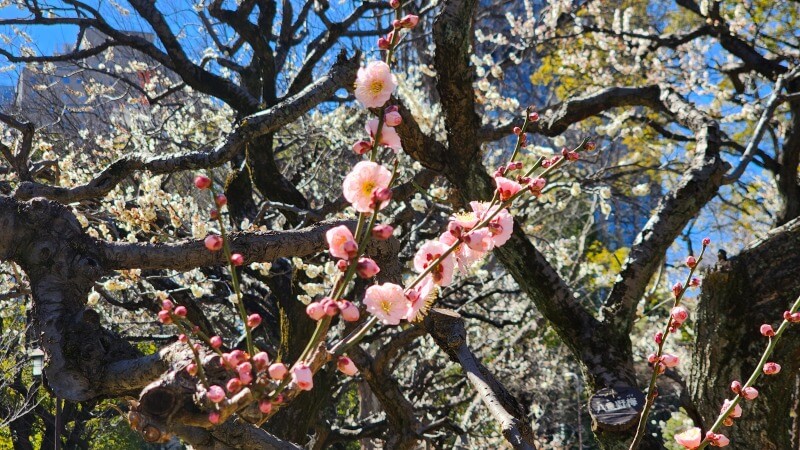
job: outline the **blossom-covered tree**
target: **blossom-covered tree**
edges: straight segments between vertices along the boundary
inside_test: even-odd
[[[47,354],[42,386],[73,409],[71,436],[54,423],[47,434],[77,445],[92,410],[119,411],[146,442],[160,443],[178,439],[197,448],[322,448],[351,443],[366,448],[583,448],[797,448],[797,397],[798,247],[800,204],[797,92],[796,4],[759,1],[571,1],[479,2],[474,0],[347,2],[254,0],[182,2],[38,0],[2,4],[3,60],[20,73],[17,105],[1,112],[0,248],[4,334],[33,347]],[[16,448],[30,448],[36,420],[47,422],[43,406],[9,408],[10,400],[36,386],[16,357],[8,360],[15,381],[0,393],[0,405]],[[75,45],[64,52],[40,51],[35,38],[43,27],[75,34]]]

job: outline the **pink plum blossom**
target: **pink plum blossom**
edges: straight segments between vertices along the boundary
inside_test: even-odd
[[[382,61],[372,61],[365,66],[359,69],[357,75],[355,85],[355,97],[365,108],[375,108],[383,106],[390,97],[396,86],[395,79],[391,72],[389,65]]]
[[[737,418],[741,417],[742,413],[742,409],[740,405],[737,403],[734,408],[733,408],[729,414],[729,417],[733,418]],[[722,409],[721,407],[721,412],[723,412],[729,407],[732,402],[731,401],[726,399],[723,404]]]
[[[402,150],[402,142],[396,130],[392,127],[384,124],[381,129],[379,144],[391,148],[396,152]],[[373,140],[377,132],[378,123],[378,119],[370,119],[367,123],[365,128]]]
[[[422,319],[431,303],[434,299],[435,285],[431,276],[426,276],[416,288],[411,290],[406,293],[406,297],[408,301],[408,307],[405,318],[410,322],[414,322]]]
[[[363,257],[358,260],[356,267],[356,273],[362,278],[370,278],[374,276],[380,272],[380,268],[376,262],[370,258]]]
[[[389,239],[392,235],[394,230],[392,226],[384,224],[379,224],[374,226],[371,232],[373,239],[380,240],[385,240]]]
[[[464,243],[471,249],[478,252],[484,253],[492,250],[494,243],[493,237],[490,230],[487,228],[483,228],[474,230],[469,233],[464,235],[463,238]]]
[[[352,204],[356,211],[364,213],[368,213],[372,212],[371,206],[373,193],[376,189],[388,187],[391,180],[392,176],[388,169],[374,162],[368,161],[361,161],[355,165],[353,169],[346,177],[343,184],[343,191],[345,199]]]
[[[457,246],[452,254],[455,256],[459,269],[462,273],[466,273],[472,265],[474,263],[482,258],[485,253],[471,248],[468,244],[462,243]],[[458,238],[450,232],[445,232],[440,236],[439,241],[449,247],[458,241]]]
[[[379,319],[386,325],[398,325],[405,316],[407,311],[407,303],[401,286],[391,283],[387,283],[380,285],[374,285],[367,288],[364,299],[364,303],[368,311]]]
[[[345,225],[341,225],[330,229],[326,233],[326,239],[330,253],[333,257],[343,259],[350,259],[357,256],[358,246],[349,228]]]
[[[425,271],[433,262],[447,251],[448,246],[438,241],[427,241],[418,250],[414,258],[414,267],[419,272]],[[430,272],[435,283],[444,286],[449,285],[453,279],[453,273],[455,265],[455,261],[452,253],[450,253],[437,264],[437,266]]]
[[[497,191],[502,201],[506,201],[519,192],[523,188],[520,184],[510,179],[500,176],[494,178],[497,186]]]
[[[684,447],[688,449],[696,449],[700,444],[702,440],[702,436],[700,428],[694,427],[681,433],[675,435],[675,439],[677,443]]]
[[[495,247],[499,247],[505,244],[510,238],[513,228],[513,218],[507,209],[503,208],[493,217],[488,225]],[[469,204],[479,218],[482,218],[492,214],[500,207],[496,204],[490,211],[488,202],[478,202],[474,201]]]

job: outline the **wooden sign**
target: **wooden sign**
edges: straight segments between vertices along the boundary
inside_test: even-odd
[[[626,387],[600,389],[589,399],[589,411],[593,421],[593,427],[609,431],[623,431],[636,425],[645,402],[644,394],[637,389]]]

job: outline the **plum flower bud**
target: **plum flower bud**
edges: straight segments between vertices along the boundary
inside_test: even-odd
[[[217,349],[221,347],[223,343],[222,337],[218,336],[212,336],[209,340],[210,346],[215,349]]]
[[[579,154],[566,148],[562,148],[562,156],[565,160],[570,161],[577,161],[579,158]]]
[[[699,287],[701,283],[700,279],[696,277],[693,277],[690,282],[690,286],[693,287]]]
[[[517,162],[510,162],[507,167],[507,171],[519,170],[523,168],[523,163],[519,161],[515,161]]]
[[[710,238],[707,237],[702,240],[702,245],[705,247],[709,246],[711,242]]]
[[[591,152],[591,151],[595,150],[596,146],[596,143],[593,141],[589,141],[584,145],[584,149]]]
[[[163,310],[162,310],[158,312],[158,320],[163,324],[170,324],[172,323],[172,319],[170,314],[169,311]]]
[[[399,24],[394,28],[403,28],[412,29],[417,25],[419,21],[419,17],[415,15],[409,14],[394,22]]]
[[[766,362],[763,367],[763,371],[765,375],[773,375],[779,373],[782,367],[778,364],[773,362]]]
[[[269,365],[269,357],[267,353],[262,351],[255,354],[251,359],[257,371],[263,371],[267,369]]]
[[[692,268],[696,267],[697,263],[697,261],[695,257],[690,255],[690,256],[687,257],[685,263],[687,267]]]
[[[345,300],[339,301],[339,309],[343,320],[350,322],[354,322],[358,320],[360,316],[360,312],[358,308],[352,302]]]
[[[216,411],[213,411],[209,413],[208,418],[209,422],[215,425],[219,423],[221,419],[221,417],[220,413]]]
[[[513,133],[518,136],[521,134],[522,134],[522,129],[520,127],[516,126],[513,129]]]
[[[342,259],[341,259],[336,262],[336,269],[342,272],[345,272],[349,266],[349,261]]]
[[[746,387],[741,390],[741,396],[748,400],[752,400],[758,397],[758,390],[751,386],[750,387]]]
[[[227,391],[231,393],[232,394],[234,394],[238,392],[242,389],[243,385],[242,381],[238,378],[235,377],[230,379],[227,381],[226,386]]]
[[[647,359],[650,364],[651,364],[655,363],[658,359],[658,356],[654,353],[652,353],[648,355]]]
[[[238,253],[235,253],[231,255],[231,263],[235,266],[242,266],[244,263],[244,256]]]
[[[317,302],[311,302],[306,308],[306,312],[309,317],[313,320],[319,320],[325,316],[325,310],[321,303]]]
[[[215,220],[219,219],[220,215],[219,210],[215,209],[211,209],[209,212],[209,217],[211,220]]]
[[[389,2],[390,6],[394,9],[398,9],[399,8],[401,4],[400,0],[390,0]]]
[[[339,311],[338,304],[330,298],[324,298],[320,303],[326,315],[332,317],[336,315]]]
[[[175,315],[182,318],[186,317],[187,313],[187,308],[183,306],[179,306],[174,309],[174,315]]]
[[[742,409],[740,405],[737,403],[733,409],[729,412],[728,416],[731,418],[737,418],[741,417],[742,413]],[[726,399],[724,402],[720,412],[722,413],[723,412],[729,408],[732,402],[731,401]]]
[[[198,373],[198,367],[195,363],[191,363],[186,366],[186,370],[189,375],[194,376]]]
[[[736,380],[732,382],[730,387],[732,391],[736,394],[740,394],[741,393],[742,385],[738,380]]]
[[[386,37],[381,36],[378,40],[377,45],[379,49],[384,50],[389,50],[391,47],[391,40]]]
[[[257,327],[261,324],[262,320],[261,316],[255,313],[250,315],[247,318],[247,323],[248,327],[253,328]]]
[[[689,316],[688,310],[684,306],[680,305],[679,306],[673,307],[671,311],[671,316],[674,322],[678,324],[681,324],[687,320]]]
[[[202,175],[197,175],[194,179],[194,185],[199,189],[207,189],[212,186],[212,181],[208,176]]]
[[[220,208],[221,208],[227,204],[227,198],[224,194],[220,193],[221,194],[217,194],[214,198],[215,203],[219,209]]]
[[[187,343],[188,341],[188,336],[184,334],[180,334],[178,337],[178,341],[183,343]]]
[[[361,140],[352,145],[353,151],[358,155],[362,155],[366,153],[371,150],[373,146],[371,142],[365,140]]]
[[[292,368],[292,379],[299,389],[307,391],[313,389],[313,375],[308,365],[304,363],[296,363]]]
[[[678,282],[672,287],[672,291],[673,295],[677,298],[680,295],[683,290],[683,284],[679,282]]]
[[[244,362],[235,367],[238,374],[242,384],[247,385],[251,383],[253,378],[252,377],[252,364],[249,362]]]
[[[763,336],[767,337],[771,337],[775,336],[775,332],[771,325],[767,324],[762,324],[760,327],[760,332]]]
[[[712,445],[718,447],[724,447],[730,444],[730,440],[725,435],[721,434],[716,434],[716,439],[712,440]]]
[[[379,224],[374,226],[371,232],[372,237],[377,240],[385,240],[389,239],[392,235],[393,231],[393,227],[389,225],[383,224]]]
[[[259,402],[259,410],[264,414],[268,414],[271,412],[272,408],[272,404],[269,400],[265,399],[260,401]]]
[[[387,126],[394,127],[399,126],[402,122],[402,118],[396,107],[392,110],[390,106],[384,116],[384,121]]]
[[[161,305],[162,309],[166,311],[170,311],[174,308],[174,304],[171,300],[167,299],[163,299],[165,300],[162,300]]]
[[[670,354],[665,354],[661,356],[661,361],[667,368],[671,368],[676,367],[679,363],[679,359],[677,356]]]
[[[214,403],[219,403],[225,399],[225,392],[221,387],[216,385],[211,385],[208,389],[206,396],[208,399]]]
[[[537,122],[539,119],[540,118],[538,112],[534,111],[532,111],[528,113],[528,120],[531,122]]]
[[[388,188],[382,187],[374,190],[371,197],[371,201],[370,206],[374,208],[376,205],[380,205],[382,209],[388,201],[392,199],[392,190]]]
[[[358,374],[358,370],[353,362],[349,357],[345,356],[340,356],[337,361],[337,369],[346,375],[351,376]]]
[[[380,268],[375,261],[367,257],[363,257],[358,260],[356,267],[356,271],[359,276],[363,278],[370,278],[374,276],[380,272]]]
[[[204,241],[204,244],[207,249],[211,251],[219,251],[223,246],[223,239],[218,235],[211,234],[206,237]]]
[[[654,336],[654,340],[656,344],[661,344],[663,340],[663,336],[664,336],[662,332],[657,332]]]
[[[270,365],[268,369],[269,376],[274,380],[283,380],[288,372],[286,366],[282,363],[275,363]]]

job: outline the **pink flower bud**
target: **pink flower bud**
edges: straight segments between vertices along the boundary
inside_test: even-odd
[[[227,198],[224,194],[220,193],[221,194],[217,194],[214,198],[215,203],[219,209],[220,208],[221,208],[227,204]]]
[[[412,29],[417,25],[419,21],[419,17],[415,15],[409,14],[399,19],[399,25],[395,28],[405,28]]]
[[[196,343],[192,346],[195,351],[200,352],[202,349],[202,345],[200,343]]]
[[[678,305],[680,306],[673,307],[671,311],[671,316],[674,322],[678,324],[681,324],[688,319],[689,315],[688,310],[684,306]]]
[[[677,366],[679,363],[679,359],[677,356],[670,354],[663,354],[661,358],[661,362],[668,368],[672,368]]]
[[[654,336],[654,340],[656,344],[661,344],[663,340],[663,336],[664,336],[662,332],[657,332]]]
[[[584,145],[584,149],[591,152],[591,151],[595,150],[596,146],[596,143],[593,141],[589,141]]]
[[[782,367],[778,364],[773,362],[766,362],[763,367],[763,371],[765,375],[773,375],[779,373]]]
[[[219,403],[224,400],[226,396],[224,391],[221,387],[216,385],[211,385],[208,389],[206,396],[208,399],[214,403]]]
[[[513,132],[514,134],[519,136],[522,132],[522,129],[520,127],[516,126],[513,128]]]
[[[187,308],[183,306],[179,306],[174,309],[174,315],[175,315],[182,318],[186,317],[187,313]]]
[[[257,370],[258,371],[263,371],[267,370],[270,361],[269,357],[267,353],[262,351],[255,354],[251,359]]]
[[[681,433],[675,435],[674,437],[677,443],[685,448],[690,449],[696,449],[700,444],[702,440],[702,436],[700,428],[694,427]]]
[[[332,317],[336,315],[339,311],[338,304],[330,298],[325,298],[320,301],[320,303],[326,316]]]
[[[728,438],[724,435],[720,434],[716,434],[716,439],[713,440],[712,445],[716,446],[717,447],[724,447],[730,444],[729,438]]]
[[[222,346],[223,342],[222,338],[219,336],[212,336],[209,340],[210,346],[215,349],[219,349]]]
[[[690,256],[687,257],[685,263],[687,267],[692,268],[696,267],[697,263],[697,261],[695,257],[690,255]]]
[[[220,215],[219,210],[215,209],[211,209],[209,212],[209,217],[211,220],[215,220],[219,219]]]
[[[313,389],[313,375],[308,365],[304,363],[296,363],[292,368],[292,379],[299,389],[307,391]]]
[[[208,418],[209,422],[215,425],[219,423],[221,419],[221,417],[220,413],[216,411],[213,411],[209,413]]]
[[[394,9],[398,9],[401,5],[401,4],[400,0],[390,0],[389,2],[390,6]]]
[[[207,249],[211,251],[219,251],[223,246],[223,239],[218,235],[211,234],[206,237],[204,241],[204,244]]]
[[[208,189],[212,184],[212,180],[208,177],[204,175],[197,175],[194,179],[194,185],[199,189]]]
[[[733,393],[734,392],[735,394],[739,394],[741,393],[742,385],[740,382],[735,380],[735,381],[732,382],[730,387]]]
[[[259,326],[261,324],[262,320],[261,316],[255,313],[250,315],[247,318],[247,326],[251,328],[255,328]]]
[[[352,302],[345,300],[339,301],[339,309],[341,313],[342,319],[349,322],[354,322],[358,320],[360,316],[359,309]]]
[[[178,341],[183,343],[187,343],[188,341],[188,336],[184,334],[180,334],[178,337]]]
[[[242,266],[244,263],[244,256],[238,253],[235,253],[231,255],[231,261],[232,265],[237,266]]]
[[[234,394],[241,390],[243,385],[241,380],[238,378],[234,377],[227,381],[226,388],[229,393]]]
[[[359,155],[362,155],[366,153],[372,149],[372,143],[368,141],[364,140],[363,140],[356,142],[353,146],[353,152]]]
[[[538,112],[534,111],[531,111],[528,115],[528,120],[532,122],[536,122],[538,121],[540,117]]]
[[[336,269],[342,272],[345,272],[349,266],[349,262],[347,260],[341,259],[336,262]]]
[[[381,36],[378,40],[377,45],[379,49],[384,50],[389,50],[391,47],[391,40],[387,39],[388,38]]]
[[[677,298],[681,293],[683,290],[683,284],[679,282],[674,285],[673,284],[672,291],[673,295]]]
[[[242,384],[247,385],[251,383],[253,378],[252,377],[252,364],[249,362],[243,362],[237,366],[236,370],[238,374]]]
[[[394,127],[399,126],[402,122],[402,118],[398,111],[392,111],[384,114],[384,121],[387,126]]]
[[[277,394],[272,400],[271,398],[271,402],[273,405],[277,405],[283,403],[284,399],[284,398],[283,394]]]
[[[711,242],[710,238],[707,237],[702,240],[702,245],[705,247],[709,246]]]
[[[313,320],[319,320],[325,316],[325,310],[319,302],[311,302],[306,308],[306,312],[309,317]]]
[[[170,311],[174,308],[174,304],[171,300],[167,299],[163,300],[162,299],[161,305],[162,309],[166,311]]]
[[[374,190],[371,197],[371,206],[380,205],[382,208],[384,204],[391,200],[392,196],[392,190],[388,188],[381,187]]]
[[[695,287],[699,287],[701,283],[700,279],[696,277],[693,277],[690,282],[690,286]]]
[[[287,374],[287,370],[286,366],[282,363],[275,363],[270,365],[268,369],[268,373],[273,380],[283,380]]]
[[[373,238],[377,240],[387,240],[392,236],[393,232],[393,227],[389,225],[383,224],[379,224],[374,226],[371,232]]]
[[[237,349],[230,352],[230,357],[232,362],[232,366],[236,366],[241,363],[248,360],[249,356],[244,351]]]
[[[375,261],[367,257],[363,257],[358,260],[356,271],[359,276],[363,278],[370,278],[374,276],[380,272],[380,268]]]
[[[762,324],[760,328],[760,332],[762,335],[766,337],[770,337],[775,336],[775,332],[770,324]]]
[[[658,359],[658,357],[656,353],[652,353],[648,355],[647,359],[650,364],[651,364],[655,363]]]
[[[259,410],[264,414],[270,414],[270,413],[272,409],[272,403],[268,400],[264,399],[264,400],[259,401]]]
[[[728,416],[732,418],[737,418],[741,417],[742,413],[742,409],[740,405],[737,403],[735,407],[731,410]],[[720,412],[721,413],[728,409],[731,403],[731,400],[726,399],[724,402]]]
[[[191,363],[186,366],[186,370],[189,375],[194,376],[198,373],[198,367],[195,363]]]
[[[746,387],[741,390],[741,396],[748,400],[752,400],[758,397],[758,390],[751,386],[750,387]]]
[[[166,324],[170,324],[172,323],[172,319],[170,315],[169,311],[164,310],[160,310],[158,313],[158,319],[161,323]]]
[[[507,170],[505,166],[501,165],[496,170],[493,175],[493,178],[501,177],[505,175],[506,171]]]
[[[337,369],[346,375],[351,376],[355,375],[359,372],[352,360],[348,357],[344,356],[340,356],[337,361]]]

